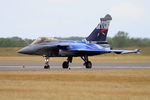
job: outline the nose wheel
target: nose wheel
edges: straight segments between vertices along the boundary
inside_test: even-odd
[[[50,68],[49,61],[49,57],[45,57],[45,64],[44,69],[49,69]]]

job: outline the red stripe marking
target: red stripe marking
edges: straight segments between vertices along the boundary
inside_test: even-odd
[[[103,32],[109,30],[107,29],[104,29],[100,30],[100,32]]]

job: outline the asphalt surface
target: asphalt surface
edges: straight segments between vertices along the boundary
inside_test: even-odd
[[[45,71],[54,70],[55,71],[59,70],[57,71],[66,70],[111,70],[126,69],[150,69],[150,62],[144,63],[138,63],[140,62],[136,63],[94,63],[93,61],[93,65],[92,69],[86,69],[83,65],[83,63],[74,63],[70,64],[70,69],[62,69],[62,63],[58,62],[59,63],[50,62],[50,69],[45,69],[43,68],[44,64],[44,61],[43,63],[39,62],[0,62],[0,71]]]

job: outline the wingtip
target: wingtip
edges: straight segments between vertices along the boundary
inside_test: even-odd
[[[135,53],[140,54],[141,54],[141,49],[135,49]]]

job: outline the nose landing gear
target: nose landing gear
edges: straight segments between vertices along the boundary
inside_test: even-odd
[[[44,69],[49,69],[50,68],[49,61],[49,57],[45,57],[45,64]]]

